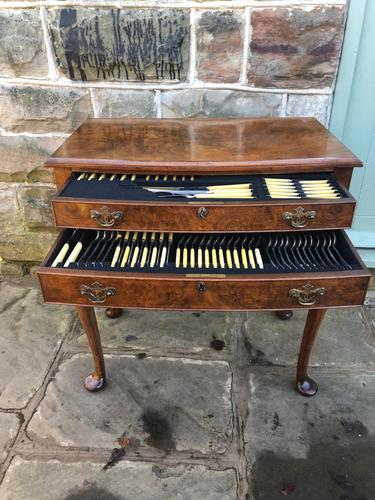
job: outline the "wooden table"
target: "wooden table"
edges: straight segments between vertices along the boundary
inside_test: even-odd
[[[85,387],[92,391],[104,387],[105,367],[94,307],[106,307],[108,316],[115,317],[125,308],[180,310],[275,310],[281,318],[290,318],[292,309],[309,309],[297,364],[296,386],[301,395],[312,396],[317,392],[317,384],[306,372],[312,347],[327,308],[358,306],[363,303],[370,275],[342,229],[351,226],[356,202],[348,192],[353,167],[361,167],[361,162],[316,120],[309,118],[276,118],[272,119],[127,120],[89,119],[47,160],[46,166],[54,169],[58,192],[52,201],[56,225],[64,229],[38,271],[45,302],[75,304],[93,355],[95,370],[86,378]],[[232,186],[245,184],[251,196],[229,197],[218,190],[198,198],[187,198],[150,192],[149,188],[205,189],[209,186]],[[114,266],[116,246],[120,246],[119,257]],[[156,265],[151,266],[154,247]],[[293,190],[291,195],[287,188],[291,183]],[[125,260],[128,246],[129,258]]]

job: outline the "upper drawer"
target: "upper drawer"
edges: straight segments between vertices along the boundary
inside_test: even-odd
[[[301,229],[326,229],[351,227],[355,206],[355,201],[344,186],[327,173],[316,174],[255,176],[248,175],[196,176],[137,175],[73,173],[71,177],[52,201],[56,224],[61,227],[102,228],[161,231],[199,231],[204,232],[227,231],[283,231]]]

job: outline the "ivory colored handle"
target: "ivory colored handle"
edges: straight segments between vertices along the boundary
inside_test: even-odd
[[[254,258],[253,252],[250,248],[248,251],[248,253],[249,261],[252,269],[256,269],[255,259]]]
[[[78,242],[75,246],[64,265],[64,267],[68,267],[71,263],[75,262],[75,261],[79,254],[83,246],[81,242]]]
[[[213,268],[215,268],[215,270],[218,266],[217,258],[217,254],[216,249],[212,249],[212,260]]]
[[[261,270],[262,269],[264,268],[263,262],[260,251],[258,248],[255,248],[255,254],[256,260]]]
[[[219,260],[221,268],[225,269],[225,264],[224,253],[222,248],[220,248],[219,251]]]
[[[228,248],[226,251],[226,257],[228,265],[229,268],[232,269],[233,265],[232,261],[231,252]]]
[[[130,251],[130,247],[128,244],[125,249],[124,254],[122,258],[121,265],[121,267],[125,267],[126,264],[129,256]]]
[[[183,268],[186,268],[187,267],[188,257],[188,252],[187,248],[184,248],[183,251]]]
[[[121,250],[121,246],[119,245],[117,245],[117,246],[114,253],[111,264],[111,267],[114,267],[117,262]]]
[[[176,268],[179,268],[180,264],[181,256],[181,252],[180,248],[177,248],[176,253]]]
[[[146,245],[143,250],[141,260],[140,267],[144,267],[147,259],[148,252],[148,248]]]
[[[201,248],[198,248],[198,253],[197,251],[198,257],[198,268],[202,268],[203,264],[203,253]]]
[[[208,268],[210,267],[210,256],[209,251],[206,247],[205,252],[205,267]]]
[[[64,260],[65,257],[69,249],[69,244],[67,243],[65,243],[56,257],[53,262],[51,266],[51,267],[55,267]]]
[[[166,259],[167,252],[167,248],[165,245],[162,250],[160,262],[160,267],[164,267]]]
[[[235,266],[237,269],[241,267],[240,264],[239,257],[237,249],[234,249],[233,251],[233,255]]]
[[[150,263],[150,267],[154,267],[155,263],[156,263],[157,253],[157,248],[155,245],[152,251],[151,259]]]
[[[241,252],[242,262],[245,269],[248,269],[248,263],[246,254],[246,250],[243,248],[242,247]]]
[[[195,252],[194,248],[191,248],[190,253],[190,267],[193,268],[195,267]]]
[[[136,263],[138,256],[139,252],[139,248],[137,245],[134,250],[134,251],[130,267],[134,267]]]

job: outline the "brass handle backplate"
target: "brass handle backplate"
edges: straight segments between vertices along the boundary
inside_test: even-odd
[[[308,283],[301,288],[303,289],[291,289],[288,296],[296,298],[298,303],[305,306],[310,306],[315,304],[319,296],[323,296],[326,292],[326,289],[322,287],[315,287]]]
[[[285,212],[281,215],[283,220],[289,222],[292,227],[297,228],[302,228],[307,226],[309,220],[314,220],[316,216],[316,211],[305,211],[304,207],[299,206],[292,212]]]
[[[92,303],[97,304],[106,302],[108,296],[109,297],[115,295],[116,291],[115,287],[106,287],[99,282],[95,282],[90,285],[81,285],[80,287],[81,295],[86,295]]]
[[[123,211],[111,211],[107,206],[103,206],[98,210],[91,210],[90,215],[91,219],[95,219],[101,227],[112,227],[115,223],[123,218]]]

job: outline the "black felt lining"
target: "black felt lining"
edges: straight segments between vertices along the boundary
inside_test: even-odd
[[[223,274],[227,275],[244,274],[276,274],[341,271],[361,268],[354,254],[340,231],[325,231],[278,233],[253,233],[229,234],[219,233],[207,235],[201,234],[193,234],[175,233],[173,243],[170,250],[168,262],[163,268],[157,267],[153,268],[137,265],[133,267],[127,266],[123,268],[118,264],[112,268],[110,264],[117,244],[112,244],[111,248],[107,247],[105,253],[106,257],[103,261],[86,264],[78,262],[88,246],[98,234],[103,235],[105,231],[87,230],[76,230],[68,229],[63,231],[58,245],[46,264],[49,267],[66,241],[70,243],[68,255],[78,241],[82,241],[84,247],[76,263],[72,263],[67,269],[93,270],[123,272],[138,272],[156,274],[164,273],[183,274]],[[221,268],[219,264],[217,268],[194,267],[180,268],[175,267],[175,260],[177,247],[182,238],[191,237],[190,242],[205,237],[205,244],[211,237],[211,249],[213,242],[219,243],[225,237],[224,251],[229,239],[233,243],[240,237],[240,241],[236,247],[241,261],[241,242],[246,237],[248,242],[253,237],[252,250],[256,247],[260,249],[265,269],[246,269],[241,264],[241,268]],[[329,234],[334,234],[337,240],[336,247],[338,254],[351,266],[346,269],[341,265],[324,266],[317,262],[317,266],[305,266],[294,268],[282,267],[273,264],[282,262],[286,257],[285,253],[277,254],[277,260],[271,252],[271,259],[269,258],[270,252],[267,248],[270,239],[291,237],[291,238],[303,236],[312,237],[317,244],[323,245],[323,240]],[[300,250],[304,261],[307,256]],[[63,269],[63,263],[56,266]],[[198,244],[194,244],[195,249],[198,250]],[[216,243],[217,254],[219,247]],[[107,230],[106,235],[112,233]],[[203,251],[206,246],[202,245]],[[276,248],[281,246],[276,244]]]
[[[252,185],[254,198],[244,198],[241,200],[252,201],[271,199],[264,181],[264,176],[238,175],[204,176],[195,176],[194,180],[190,182],[190,176],[186,176],[186,181],[179,181],[173,182],[160,180],[156,181],[146,181],[146,175],[137,176],[135,181],[115,179],[111,181],[107,178],[100,181],[95,179],[90,181],[85,179],[78,181],[78,177],[81,173],[73,173],[71,179],[62,191],[60,196],[84,199],[101,199],[135,201],[174,201],[178,202],[185,201],[201,203],[203,201],[228,201],[228,198],[224,199],[220,198],[198,198],[200,199],[168,196],[159,196],[146,190],[142,189],[142,186],[157,187],[184,187],[188,189],[202,186],[236,184],[243,184],[247,183]],[[285,178],[303,180],[315,180],[328,179],[334,187],[345,199],[346,195],[331,174],[322,173],[296,175],[292,174],[276,175],[267,175],[267,177],[278,178]],[[306,199],[305,195],[301,191],[301,199]],[[241,201],[237,197],[234,201]]]

